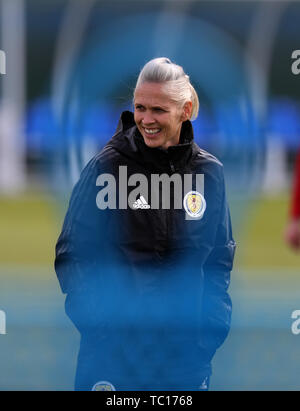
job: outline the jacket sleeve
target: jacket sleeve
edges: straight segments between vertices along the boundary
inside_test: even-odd
[[[231,319],[232,305],[228,290],[236,245],[233,239],[230,214],[226,199],[223,172],[221,178],[221,202],[219,214],[219,218],[215,238],[215,244],[206,261],[204,267],[204,291],[203,316],[204,338],[205,344],[208,349],[211,358],[227,337],[230,327]]]
[[[96,200],[96,180],[99,173],[96,159],[92,159],[82,172],[79,180],[73,190],[61,232],[56,245],[55,269],[62,291],[67,294],[65,305],[66,312],[76,326],[80,331],[86,326],[90,326],[97,322],[96,314],[97,310],[95,295],[95,289],[98,277],[101,270],[101,247],[103,242],[101,239],[106,221],[104,211],[97,209]]]

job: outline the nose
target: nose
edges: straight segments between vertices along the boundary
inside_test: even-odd
[[[146,126],[155,123],[155,119],[154,119],[152,114],[151,113],[151,112],[146,111],[143,116],[142,121],[142,125]]]

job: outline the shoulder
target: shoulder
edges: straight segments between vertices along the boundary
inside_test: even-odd
[[[121,156],[117,149],[114,147],[109,142],[88,162],[83,171],[84,172],[97,172],[107,170],[111,168],[112,164],[116,163],[119,159]]]
[[[112,138],[102,149],[99,153],[97,153],[95,157],[94,156],[95,161],[101,164],[106,164],[104,163],[110,162],[119,158],[120,154],[116,147],[114,143],[114,141],[118,136],[120,139],[121,132],[115,134]]]
[[[193,154],[196,162],[204,164],[215,164],[216,166],[223,167],[223,165],[221,161],[216,157],[210,153],[201,148],[195,143],[193,145]]]
[[[110,172],[112,162],[112,158],[116,155],[114,150],[106,145],[102,150],[92,157],[84,167],[80,173],[80,177],[74,187],[74,189],[78,189],[83,186],[88,186],[92,183],[93,185],[99,175],[106,172]]]
[[[201,148],[195,143],[193,145],[193,160],[195,167],[197,170],[201,170],[204,174],[210,174],[221,179],[223,179],[223,165],[221,161],[216,157],[210,153],[205,150]]]

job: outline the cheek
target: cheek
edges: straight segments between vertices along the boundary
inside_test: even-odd
[[[140,117],[139,114],[134,112],[134,120],[137,125],[140,121]]]
[[[182,123],[181,118],[179,114],[175,114],[173,118],[171,123],[172,125],[173,130],[176,130],[181,127]]]

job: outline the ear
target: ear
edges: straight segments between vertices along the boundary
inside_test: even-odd
[[[189,120],[191,118],[192,112],[192,102],[190,101],[188,101],[184,104],[183,109],[182,116],[181,120],[184,121]]]

